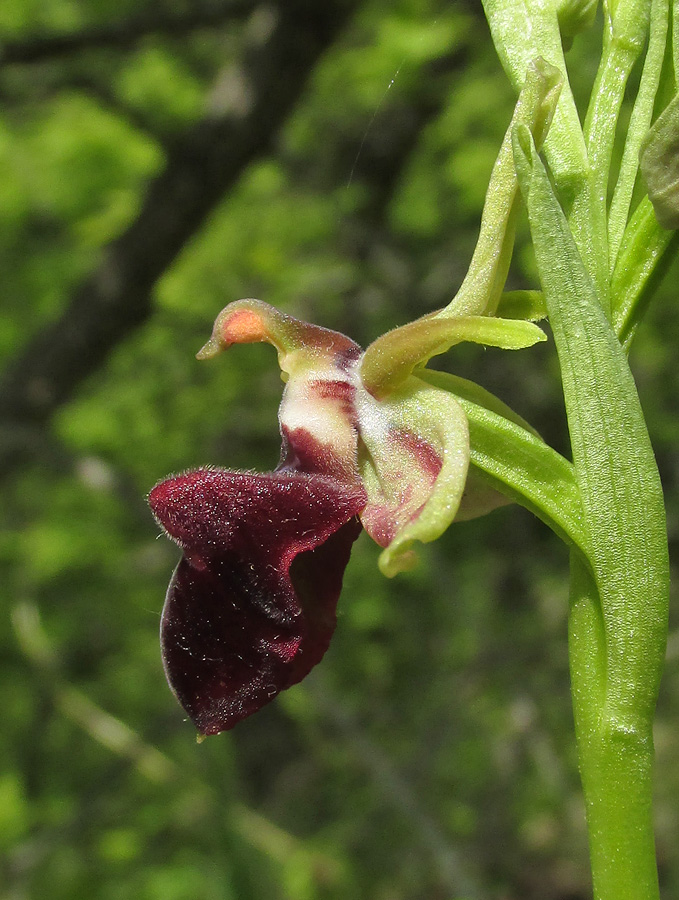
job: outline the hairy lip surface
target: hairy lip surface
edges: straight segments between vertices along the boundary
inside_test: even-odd
[[[161,622],[161,644],[166,674],[172,690],[201,733],[210,735],[229,729],[305,676],[325,653],[336,624],[336,605],[351,547],[360,530],[356,516],[367,500],[361,487],[347,487],[328,477],[292,472],[277,472],[263,475],[202,468],[167,480],[154,488],[148,499],[158,522],[185,552],[169,585]]]

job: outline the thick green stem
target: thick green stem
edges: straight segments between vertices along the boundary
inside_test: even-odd
[[[587,806],[596,897],[602,900],[656,900],[658,893],[651,820],[652,723],[665,650],[669,577],[665,517],[660,480],[634,381],[621,346],[598,301],[598,294],[580,256],[543,165],[525,129],[516,131],[515,158],[529,217],[538,266],[560,362],[576,478],[580,492],[587,563],[573,557],[573,590],[570,624],[572,681],[581,770]]]
[[[607,715],[605,697],[606,659],[605,634],[600,600],[593,576],[579,551],[573,549],[571,557],[571,591],[569,625],[569,649],[574,713],[580,770],[585,798],[595,900],[657,900],[659,893],[655,856],[651,802],[652,790],[653,746],[650,725],[630,729]]]
[[[586,804],[595,900],[659,900],[652,821],[653,717],[665,650],[669,577],[665,516],[660,480],[634,381],[620,339],[628,343],[672,238],[660,230],[646,199],[627,223],[637,171],[638,150],[651,118],[662,69],[667,30],[667,0],[610,0],[604,3],[604,48],[583,131],[575,115],[558,34],[558,16],[568,9],[558,0],[483,0],[493,37],[505,69],[517,86],[529,54],[538,52],[563,72],[564,88],[544,150],[551,170],[548,175],[528,128],[518,123],[513,134],[514,160],[527,210],[541,285],[559,358],[573,457],[572,466],[550,457],[532,435],[516,433],[516,424],[494,421],[492,411],[469,406],[470,422],[477,417],[471,458],[504,488],[516,491],[527,505],[537,506],[556,531],[572,541],[569,649],[578,752]],[[652,2],[656,19],[613,206],[609,255],[608,194],[613,153],[628,77],[647,43]],[[569,506],[568,518],[549,510],[557,487]],[[541,496],[536,491],[535,468],[552,473]],[[514,450],[506,454],[499,439],[501,430]]]

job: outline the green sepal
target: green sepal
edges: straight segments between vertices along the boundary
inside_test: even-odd
[[[458,292],[445,309],[441,310],[439,316],[458,317],[462,315],[494,315],[505,283],[513,251],[517,208],[518,186],[512,154],[511,136],[516,125],[521,123],[529,127],[538,147],[546,139],[557,107],[563,80],[559,70],[537,55],[523,70],[524,81],[509,125],[492,171],[482,214],[479,238],[466,276]]]
[[[467,416],[470,436],[470,460],[475,470],[482,475],[488,486],[530,510],[569,543],[586,550],[587,540],[582,525],[582,511],[579,490],[572,464],[546,443],[530,425],[493,394],[465,379],[443,372],[424,370],[417,376],[436,387],[451,392],[459,401]]]
[[[457,318],[438,318],[434,315],[429,315],[384,334],[369,346],[365,352],[360,371],[362,381],[369,392],[380,399],[404,384],[417,365],[423,365],[434,356],[445,352],[454,345],[466,341],[508,349],[523,349],[546,339],[545,333],[534,323],[519,320],[482,316],[465,316]]]
[[[593,24],[600,0],[561,0],[557,6],[558,24],[563,36],[568,39],[573,37]]]
[[[560,72],[563,82],[561,94],[545,144],[545,149],[561,195],[573,196],[580,190],[588,175],[589,169],[587,154],[579,116],[568,80],[561,33],[558,20],[558,4],[553,0],[482,0],[494,44],[503,68],[517,92],[522,88],[527,68],[535,57],[542,57]]]
[[[507,132],[494,167],[483,211],[480,234],[468,273],[458,293],[448,306],[434,315],[429,315],[380,337],[366,350],[361,369],[361,377],[368,390],[376,396],[383,397],[403,384],[416,367],[425,364],[433,356],[446,351],[454,344],[466,340],[509,349],[524,348],[546,338],[539,328],[526,322],[503,320],[493,318],[501,298],[513,248],[518,189],[511,143],[512,129],[519,123],[527,124],[539,146],[548,132],[561,90],[562,78],[558,70],[541,59],[536,59],[530,65]],[[540,318],[531,307],[529,315],[521,318]]]
[[[510,505],[514,502],[514,498],[499,491],[481,470],[477,469],[471,459],[464,490],[455,519],[456,523],[469,521],[485,516],[499,508]]]

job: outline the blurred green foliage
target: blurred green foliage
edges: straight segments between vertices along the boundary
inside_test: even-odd
[[[205,463],[267,470],[277,462],[280,381],[270,348],[241,346],[211,364],[193,360],[219,310],[230,300],[253,295],[303,318],[345,331],[364,345],[386,329],[446,303],[458,287],[473,249],[487,178],[514,103],[476,5],[430,0],[365,0],[311,75],[302,98],[269,152],[253,162],[155,286],[152,316],[113,352],[35,439],[26,463],[3,478],[0,543],[1,572],[0,897],[105,900],[281,900],[462,898],[569,900],[588,897],[588,860],[570,711],[566,642],[567,564],[565,548],[525,512],[513,507],[453,528],[436,545],[426,546],[418,569],[388,582],[376,571],[377,548],[361,537],[347,572],[335,639],[321,668],[236,730],[199,744],[164,682],[157,638],[160,608],[178,552],[154,527],[143,497],[166,474]],[[203,118],[246,44],[248,22],[227,20],[177,37],[151,33],[120,46],[84,49],[0,70],[0,363],[9,363],[33,335],[63,313],[77,284],[100,263],[102,248],[134,222],[150,179],[164,170],[171,141]],[[632,358],[667,492],[670,538],[675,568],[679,524],[675,266],[638,338]],[[501,395],[560,449],[567,446],[553,345],[513,354],[461,345],[440,363]],[[679,895],[679,623],[674,615],[657,727],[657,814],[661,881],[668,897]],[[18,0],[0,6],[0,41],[30,41],[39,34],[81,31],[148,12],[156,15],[190,13],[190,4],[95,0]],[[596,29],[576,39],[568,57],[578,85],[589,88],[599,36]],[[509,286],[535,287],[524,226]],[[400,136],[414,120],[419,127],[398,153]]]

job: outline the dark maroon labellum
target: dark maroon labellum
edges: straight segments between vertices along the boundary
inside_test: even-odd
[[[184,552],[169,587],[162,616],[161,641],[164,665],[170,686],[200,732],[207,735],[227,730],[268,702],[282,690],[300,681],[324,655],[336,624],[336,605],[351,547],[361,528],[356,517],[366,504],[364,489],[323,476],[291,472],[254,474],[215,469],[202,469],[165,480],[154,488],[148,500],[159,523]]]

